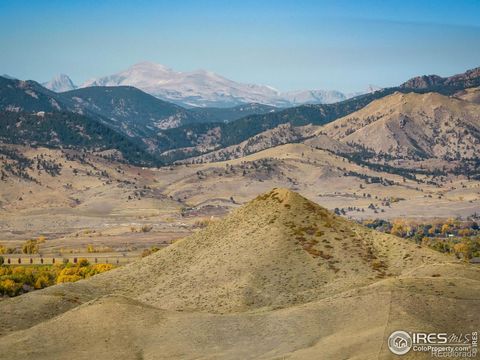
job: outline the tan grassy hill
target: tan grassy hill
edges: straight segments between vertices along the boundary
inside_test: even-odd
[[[206,154],[180,161],[178,163],[195,163],[216,162],[239,158],[267,149],[275,147],[283,144],[294,143],[310,137],[319,129],[319,126],[309,125],[296,127],[289,123],[282,124],[272,129],[267,130],[256,135],[238,144],[210,152]],[[194,147],[192,150],[201,150]]]
[[[275,128],[267,130],[248,139],[237,145],[234,145],[199,156],[180,161],[177,163],[188,163],[192,164],[216,162],[237,159],[269,149],[275,148],[285,144],[289,144],[301,142],[317,149],[323,149],[337,153],[348,153],[354,151],[351,147],[326,135],[321,135],[321,126],[309,125],[296,127],[290,124],[282,124]]]
[[[275,189],[258,197],[222,220],[140,261],[84,281],[56,286],[0,302],[0,354],[9,359],[93,358],[120,359],[190,359],[204,358],[233,359],[340,359],[393,359],[386,347],[386,339],[392,330],[467,331],[478,325],[476,315],[480,309],[480,271],[472,266],[452,262],[450,258],[392,236],[372,231],[335,215],[295,193],[285,189]]]
[[[480,105],[470,102],[434,93],[419,94],[413,93],[404,94],[400,93],[395,93],[384,98],[374,101],[361,110],[328,124],[319,131],[347,144],[353,144],[395,157],[400,158],[420,156],[430,158],[453,159],[466,159],[476,157],[480,150]]]
[[[474,88],[470,88],[460,91],[452,96],[460,99],[478,104],[480,104],[480,87],[476,87]]]

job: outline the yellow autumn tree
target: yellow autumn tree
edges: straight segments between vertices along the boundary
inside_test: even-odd
[[[37,240],[28,240],[23,244],[22,248],[22,252],[25,254],[37,254],[39,250],[39,245]]]
[[[470,259],[472,256],[471,251],[471,247],[469,243],[467,242],[462,242],[455,244],[453,247],[455,254],[460,255],[466,260]]]
[[[51,285],[50,282],[50,280],[46,274],[41,274],[36,280],[34,286],[35,289],[41,289]]]
[[[442,225],[441,229],[441,233],[444,235],[446,235],[450,233],[452,229],[452,225],[448,223],[446,223]]]
[[[458,231],[458,235],[462,237],[470,236],[474,234],[474,231],[472,229],[466,228],[465,229],[461,229]]]
[[[407,230],[405,225],[402,221],[396,220],[395,220],[392,225],[391,231],[390,232],[391,234],[396,236],[403,237],[406,235],[406,230]]]
[[[18,294],[20,290],[22,284],[18,284],[14,281],[10,279],[5,279],[1,281],[0,282],[0,293],[3,294],[10,296],[14,296]]]
[[[60,271],[56,281],[57,284],[69,282],[74,282],[82,279],[83,277],[78,274],[78,269],[79,269],[78,265],[73,267],[66,267]]]

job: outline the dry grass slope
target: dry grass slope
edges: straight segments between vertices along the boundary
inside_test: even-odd
[[[77,283],[57,286],[0,302],[1,319],[0,353],[11,359],[40,359],[76,357],[82,359],[97,357],[109,359],[183,359],[206,358],[239,359],[277,359],[285,357],[296,359],[392,359],[384,344],[390,332],[397,329],[418,330],[466,331],[477,326],[475,315],[480,311],[480,270],[468,265],[452,262],[450,258],[392,236],[375,232],[337,216],[318,205],[287,189],[275,189],[258,197],[220,221],[211,223],[207,228],[133,264]]]
[[[480,124],[479,105],[473,102],[463,100],[434,93],[419,94],[413,93],[403,94],[399,92],[373,102],[360,110],[325,126],[321,131],[329,136],[346,144],[354,144],[373,149],[376,153],[382,153],[401,158],[417,155],[430,158],[459,159],[477,157],[478,151]]]

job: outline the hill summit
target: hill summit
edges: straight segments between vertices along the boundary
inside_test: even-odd
[[[130,284],[136,275],[149,282],[148,289],[139,289],[138,299],[153,305],[175,309],[217,312],[233,312],[250,310],[256,308],[277,308],[312,301],[355,286],[365,285],[381,278],[400,274],[403,270],[437,257],[442,258],[432,251],[415,249],[413,245],[394,237],[374,232],[336,215],[326,209],[287,189],[275,189],[259,196],[224,219],[213,224],[201,231],[174,244],[124,271],[132,280],[121,280],[126,284]]]
[[[249,202],[226,217],[154,254],[137,262],[79,282],[58,285],[0,302],[0,352],[10,359],[50,359],[53,353],[58,358],[66,358],[73,352],[82,360],[94,356],[109,359],[202,358],[249,359],[257,358],[274,359],[286,357],[302,359],[326,359],[355,358],[359,359],[390,358],[385,339],[394,329],[421,329],[427,331],[438,324],[445,331],[474,328],[479,322],[473,315],[480,307],[477,294],[480,289],[479,271],[472,266],[453,263],[448,257],[393,236],[375,232],[334,214],[288,189],[274,189]],[[436,313],[435,325],[421,314]],[[457,311],[468,304],[470,311]],[[25,314],[19,322],[18,314]]]

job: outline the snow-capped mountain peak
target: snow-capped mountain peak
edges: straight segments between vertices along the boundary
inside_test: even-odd
[[[89,80],[80,87],[99,86],[133,86],[161,99],[185,106],[198,107],[220,107],[225,108],[250,103],[256,103],[280,107],[285,107],[309,103],[332,103],[344,100],[351,96],[332,90],[305,90],[282,93],[271,86],[236,82],[211,71],[202,69],[188,72],[178,72],[166,66],[150,62],[143,62],[133,65],[125,70],[112,75]]]
[[[77,87],[72,81],[66,74],[59,74],[54,77],[48,82],[41,84],[45,87],[55,92],[63,92],[73,90],[77,88]]]
[[[239,83],[226,78],[211,71],[201,69],[189,72],[177,72],[163,65],[147,62],[140,62],[116,74],[86,81],[81,87],[96,86],[115,86],[126,85],[136,87],[161,99],[182,105],[195,106],[229,107],[247,103],[260,103],[269,105],[282,106],[287,105],[283,99],[279,97],[279,92],[272,87],[260,85]]]

